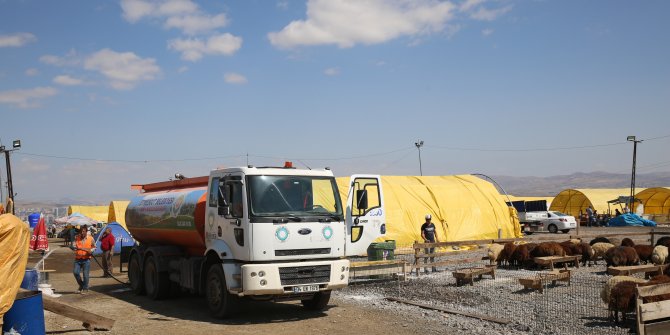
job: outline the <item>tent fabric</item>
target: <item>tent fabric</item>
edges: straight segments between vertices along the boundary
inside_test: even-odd
[[[90,218],[100,222],[108,222],[109,206],[90,206],[72,205],[68,207],[68,213],[66,214],[70,215],[74,213],[79,213]]]
[[[28,258],[29,244],[31,236],[29,226],[12,214],[2,214],[0,217],[0,275],[0,315],[0,325],[3,316],[11,307],[23,279]]]
[[[607,226],[613,227],[624,226],[643,226],[656,227],[657,224],[653,221],[645,219],[635,214],[627,213],[628,214],[623,214],[617,217],[612,218],[608,221]]]
[[[116,222],[123,226],[126,230],[127,228],[125,220],[125,213],[130,201],[111,201],[109,207],[107,220],[104,222]]]
[[[100,239],[102,238],[102,234],[108,227],[112,229],[112,233],[115,237],[114,254],[121,254],[121,246],[133,246],[135,243],[135,241],[131,234],[118,222],[111,222],[102,228],[95,238],[96,249],[94,250],[93,255],[97,256],[102,254],[102,250],[100,248],[101,244]]]
[[[649,188],[637,193],[635,196],[635,198],[640,200],[644,206],[644,214],[670,214],[670,187],[656,187],[654,188]]]
[[[578,217],[584,212],[589,205],[600,214],[604,214],[608,212],[609,207],[607,201],[611,200],[630,193],[630,189],[626,188],[618,189],[566,189],[557,194],[550,206],[550,211],[557,211]]]
[[[487,181],[471,175],[455,175],[453,176],[382,176],[382,183],[385,205],[387,234],[378,241],[393,239],[400,248],[410,246],[416,241],[421,241],[420,227],[425,222],[424,218],[426,214],[431,214],[437,229],[437,234],[440,241],[454,241],[498,238],[498,228],[503,238],[522,237],[518,223],[515,226],[515,217],[495,187]],[[343,203],[347,200],[350,177],[336,178]]]

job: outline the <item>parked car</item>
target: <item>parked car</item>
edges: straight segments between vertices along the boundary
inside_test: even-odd
[[[554,233],[561,231],[564,233],[568,233],[570,229],[575,229],[577,226],[577,222],[574,216],[569,215],[556,211],[548,211],[548,218],[544,220],[544,226],[549,232]]]

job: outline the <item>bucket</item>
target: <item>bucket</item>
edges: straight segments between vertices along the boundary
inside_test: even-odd
[[[39,291],[25,293],[27,294],[21,297],[17,297],[12,306],[3,317],[3,324],[2,329],[3,333],[8,332],[12,329],[17,333],[24,335],[45,335],[45,325],[42,295]]]
[[[38,222],[39,222],[40,214],[38,213],[33,213],[28,216],[28,218],[29,228],[34,229]]]
[[[25,272],[23,279],[19,287],[29,290],[33,291],[37,291],[38,289],[38,281],[39,277],[38,272],[36,269],[26,269]]]

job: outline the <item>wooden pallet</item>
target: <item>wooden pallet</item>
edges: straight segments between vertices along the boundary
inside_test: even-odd
[[[624,266],[619,266],[615,267],[611,266],[607,268],[607,273],[615,276],[619,275],[628,276],[637,273],[645,273],[646,278],[652,275],[661,275],[667,266],[668,265],[658,265],[648,264],[646,265]]]
[[[641,335],[664,334],[670,334],[670,300],[666,300],[648,303],[643,303],[643,298],[663,294],[670,294],[670,283],[640,287],[637,288],[636,308],[637,329],[637,333]]]
[[[483,267],[475,267],[462,269],[455,271],[452,273],[456,280],[456,285],[460,286],[465,283],[469,283],[472,287],[474,284],[474,277],[481,279],[483,275],[490,275],[495,280],[495,275],[496,265],[487,265]]]
[[[382,260],[380,261],[374,261],[352,262],[350,265],[350,278],[357,278],[378,275],[391,274],[402,280],[406,280],[408,264],[405,260]]]
[[[524,289],[533,289],[538,290],[543,293],[544,286],[547,282],[551,281],[553,285],[557,285],[555,284],[559,281],[567,282],[569,286],[571,282],[571,271],[566,269],[560,270],[553,270],[549,272],[542,273],[538,273],[536,277],[519,278],[519,283],[524,286]]]
[[[535,257],[534,260],[535,263],[541,266],[548,266],[553,272],[555,263],[573,263],[574,267],[579,268],[579,262],[581,259],[581,255],[575,255],[573,256],[557,256]]]

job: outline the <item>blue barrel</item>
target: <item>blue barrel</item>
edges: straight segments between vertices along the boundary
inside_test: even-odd
[[[23,279],[19,287],[29,290],[33,291],[37,291],[38,289],[39,275],[37,270],[35,269],[26,269],[25,272]]]
[[[22,335],[45,335],[45,324],[43,307],[42,292],[36,291],[24,297],[15,300],[12,306],[3,317],[3,324],[2,329],[3,333],[8,332],[12,329],[16,332]]]
[[[40,215],[39,213],[33,213],[29,215],[28,218],[29,227],[32,229],[37,225],[39,221]]]

